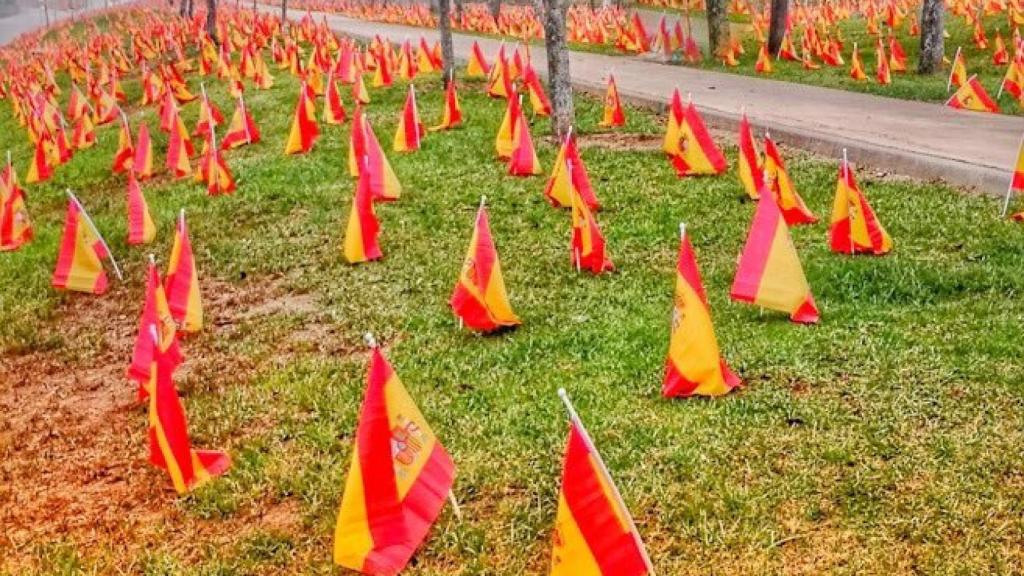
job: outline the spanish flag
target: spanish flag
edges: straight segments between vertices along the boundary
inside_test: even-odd
[[[310,151],[319,134],[319,129],[317,124],[314,99],[308,84],[303,83],[300,89],[300,94],[296,106],[290,131],[285,150],[285,154],[306,153]]]
[[[410,84],[406,99],[393,141],[393,151],[398,152],[409,152],[419,150],[421,145],[421,140],[425,133],[424,125],[420,121],[416,103],[415,91],[414,86]]]
[[[764,186],[764,175],[761,160],[754,141],[751,126],[744,112],[739,125],[739,151],[738,166],[739,178],[746,192],[751,199],[758,200],[760,191]]]
[[[24,192],[17,183],[17,177],[12,165],[8,162],[0,176],[0,251],[11,251],[16,250],[32,239],[34,234],[26,205]]]
[[[720,174],[726,170],[727,164],[725,157],[715,144],[707,130],[700,116],[692,102],[684,109],[678,89],[674,91],[670,108],[669,123],[663,147],[668,154],[679,177],[698,175],[709,175]]]
[[[115,153],[112,169],[115,173],[127,172],[132,169],[134,154],[133,141],[129,125],[126,117],[122,115],[122,120],[121,127],[119,132],[118,147]]]
[[[495,147],[497,155],[499,159],[509,159],[515,147],[514,135],[516,130],[516,125],[522,116],[520,109],[520,100],[518,96],[514,94],[507,98],[507,103],[504,115],[498,130],[495,141]]]
[[[508,327],[518,326],[521,322],[511,309],[497,253],[490,230],[486,209],[482,200],[477,215],[473,232],[464,264],[449,302],[454,312],[468,328],[482,332],[489,332]]]
[[[459,101],[456,86],[453,79],[449,79],[445,92],[445,98],[442,116],[440,124],[430,128],[431,131],[448,130],[462,124],[462,110]]]
[[[83,114],[75,123],[72,134],[72,145],[75,149],[82,150],[92,147],[96,143],[95,127],[89,114]]]
[[[857,81],[863,81],[867,79],[862,62],[860,58],[857,43],[854,43],[851,58],[851,68],[849,74],[850,78]]]
[[[108,279],[101,260],[110,256],[106,245],[88,218],[81,205],[75,198],[70,197],[56,265],[51,282],[55,288],[100,294],[105,293],[108,287]]]
[[[515,123],[513,134],[514,147],[508,162],[508,174],[515,176],[530,176],[542,174],[542,169],[533,144],[528,125],[520,107],[519,118]]]
[[[553,538],[550,576],[642,576],[654,573],[645,548],[629,512],[602,459],[564,391],[560,388],[559,393],[570,412],[571,421],[565,454]]]
[[[148,413],[148,432],[150,451],[149,461],[154,466],[167,471],[177,492],[183,494],[214,478],[223,474],[231,467],[230,457],[225,452],[193,449],[188,433],[186,415],[173,381],[174,364],[165,354],[156,353],[152,361],[146,386],[149,398]],[[148,331],[153,339],[157,338],[157,327],[151,324]]]
[[[953,60],[950,75],[947,84],[947,93],[951,86],[959,88],[963,86],[968,80],[968,74],[964,58],[960,47],[958,47]]]
[[[862,191],[860,191],[851,168],[844,158],[840,166],[829,231],[830,247],[833,252],[849,254],[868,253],[876,255],[886,254],[893,248],[891,239],[878,220]]]
[[[216,144],[215,135],[212,131],[206,147],[206,151],[200,159],[195,178],[196,180],[207,184],[207,192],[209,196],[232,194],[236,189],[235,181],[221,151]]]
[[[223,114],[216,105],[212,103],[205,94],[201,101],[199,115],[193,136],[207,136],[211,131],[224,122]]]
[[[352,87],[351,93],[354,101],[359,104],[365,105],[370,103],[370,99],[362,74],[356,76],[355,82]]]
[[[203,311],[197,269],[185,220],[184,211],[182,209],[177,223],[167,271],[165,277],[165,293],[170,314],[177,326],[179,332],[194,333],[200,331],[203,325]]]
[[[884,45],[880,36],[876,47],[876,80],[881,85],[890,85],[892,80],[889,65],[889,60],[886,55]]]
[[[950,98],[945,105],[953,108],[970,110],[982,112],[997,113],[1000,111],[997,103],[993,101],[979,81],[977,79],[976,75],[972,75]]]
[[[532,65],[527,64],[524,72],[523,81],[527,90],[533,113],[535,116],[546,117],[550,116],[552,109],[552,105],[535,70]]]
[[[770,188],[783,215],[787,225],[791,226],[814,223],[818,218],[808,209],[797,192],[794,185],[787,172],[782,157],[770,135],[766,134],[764,143],[765,151],[765,159],[763,169],[765,183]]]
[[[466,71],[467,77],[474,78],[483,78],[488,76],[490,72],[490,68],[482,51],[477,41],[474,41],[471,48],[471,52]]]
[[[395,575],[403,569],[422,542],[441,511],[454,480],[455,465],[380,350],[374,345],[367,378],[367,384],[352,452],[352,457],[335,531],[334,563],[370,575]]]
[[[789,313],[792,321],[803,323],[814,323],[818,321],[819,315],[812,295],[784,218],[772,194],[765,190],[761,196],[743,251],[740,257],[730,296],[735,301],[752,303],[761,307]]]
[[[156,230],[148,209],[146,201],[138,182],[133,174],[129,173],[127,189],[127,195],[128,245],[144,244],[152,242],[156,234]]]
[[[367,116],[361,109],[357,107],[353,120],[353,126],[350,134],[349,163],[350,174],[360,177],[365,169],[368,173],[368,183],[374,201],[395,201],[401,196],[401,186],[384,152],[377,139]]]
[[[587,171],[577,150],[574,136],[570,133],[564,140],[554,164],[544,192],[545,197],[553,207],[571,207],[572,201],[570,194],[574,193],[585,202],[591,210],[597,210],[601,207],[592,188]]]
[[[502,44],[498,58],[490,72],[487,90],[487,95],[494,98],[508,98],[513,96],[516,90],[511,80],[508,61],[504,54],[504,47]]]
[[[382,257],[377,238],[379,233],[380,227],[375,211],[373,194],[368,170],[364,167],[358,178],[343,242],[343,253],[347,261],[351,264],[360,263],[378,259]]]
[[[46,181],[53,176],[53,167],[50,163],[49,156],[47,152],[47,144],[50,140],[48,136],[44,135],[37,140],[32,160],[29,164],[29,168],[25,180],[27,184],[32,184]]]
[[[755,65],[755,72],[762,74],[771,74],[773,70],[771,59],[768,53],[767,46],[764,42],[760,47]]]
[[[251,115],[246,108],[243,97],[240,95],[234,112],[231,120],[221,142],[221,149],[224,150],[234,149],[242,146],[259,142],[261,137],[259,130]]]
[[[134,156],[131,173],[140,180],[144,180],[152,176],[153,172],[153,151],[151,138],[146,124],[142,123],[139,129],[134,152]]]
[[[149,392],[145,385],[150,379],[151,366],[158,354],[163,355],[163,359],[172,370],[182,363],[183,359],[176,336],[177,328],[170,311],[165,292],[154,260],[151,258],[148,267],[144,303],[140,316],[138,332],[134,345],[132,358],[127,375],[139,383],[138,394],[139,401],[144,399]],[[157,330],[155,336],[151,331],[154,326]]]
[[[704,289],[692,246],[683,225],[680,229],[681,238],[678,259],[670,344],[666,364],[662,390],[663,397],[684,397],[693,395],[718,396],[726,394],[741,383],[739,378],[734,375],[721,357]]]
[[[327,83],[324,107],[324,121],[328,124],[335,125],[339,125],[344,123],[347,117],[343,102],[342,101],[337,83],[333,78],[333,74],[329,74]]]
[[[595,274],[599,274],[615,269],[605,250],[605,241],[595,217],[585,201],[580,198],[574,189],[570,189],[570,194],[572,225],[571,249],[572,261],[578,270],[585,269]]]
[[[168,141],[165,165],[175,178],[181,178],[191,173],[190,157],[194,154],[194,148],[184,123],[176,109],[172,110],[172,126]]]
[[[602,127],[618,127],[625,125],[625,115],[621,103],[616,83],[613,75],[609,74],[604,102],[604,106],[602,119],[598,125]]]

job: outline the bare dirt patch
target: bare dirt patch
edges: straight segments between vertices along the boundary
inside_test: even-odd
[[[53,321],[38,328],[63,344],[46,350],[0,357],[0,527],[0,569],[22,572],[32,568],[37,547],[58,543],[70,544],[80,551],[96,547],[113,553],[126,562],[166,524],[176,527],[161,536],[161,545],[175,544],[182,560],[195,542],[230,542],[265,524],[273,530],[291,532],[299,526],[297,503],[256,504],[229,519],[205,521],[185,517],[175,503],[176,496],[163,473],[147,465],[146,410],[136,402],[136,384],[125,376],[135,337],[143,287],[120,285],[103,297],[72,295],[58,309]],[[263,357],[242,356],[217,343],[246,325],[284,315],[302,317],[301,326],[286,338],[292,345],[275,348],[266,357],[282,362],[282,355],[323,352],[334,328],[322,324],[313,295],[288,293],[280,282],[248,280],[241,285],[203,279],[206,333],[183,341],[186,360],[176,376],[180,387],[183,380],[210,389],[231,381],[234,385],[245,382],[261,369]]]
[[[600,148],[612,150],[643,151],[660,150],[664,136],[655,134],[640,134],[617,132],[605,132],[583,135],[578,138],[579,145],[583,148]]]

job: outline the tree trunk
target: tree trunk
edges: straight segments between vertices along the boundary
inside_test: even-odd
[[[287,0],[281,0],[281,25],[283,29],[287,20]]]
[[[187,15],[188,19],[192,20],[194,13],[194,0],[187,0]]]
[[[771,0],[771,6],[770,25],[768,43],[768,53],[774,56],[778,55],[785,34],[788,17],[788,0]]]
[[[451,0],[437,0],[438,4],[438,27],[442,51],[443,65],[443,70],[442,74],[444,83],[446,87],[453,78],[454,68],[454,56],[450,18],[451,6]]]
[[[217,20],[217,0],[206,0],[207,7],[206,22],[206,31],[215,44],[219,45],[220,41],[217,35],[217,28],[216,24]]]
[[[707,0],[706,5],[706,13],[708,30],[709,48],[712,55],[716,57],[722,55],[728,47],[730,38],[729,24],[727,20],[726,0]]]
[[[921,18],[920,51],[918,67],[918,74],[932,74],[941,70],[944,53],[943,20],[944,4],[943,0],[924,0],[921,10]]]
[[[456,20],[459,22],[460,26],[462,21],[463,15],[463,0],[455,0],[456,14]]]
[[[544,8],[543,21],[548,72],[548,81],[553,111],[551,118],[554,135],[561,140],[568,134],[574,122],[574,107],[571,82],[569,52],[566,39],[566,13],[568,0],[543,0]]]
[[[495,19],[497,19],[500,11],[501,0],[487,0],[488,7],[491,15]]]

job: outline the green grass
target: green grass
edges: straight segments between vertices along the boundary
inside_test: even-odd
[[[299,518],[289,530],[243,529],[231,544],[155,538],[142,542],[136,565],[145,574],[329,574],[333,524],[350,456],[366,362],[362,333],[373,331],[459,468],[455,490],[464,510],[461,522],[446,509],[407,574],[524,574],[547,570],[567,417],[554,391],[565,386],[592,431],[662,574],[732,573],[1013,573],[1022,563],[1024,491],[1020,365],[1024,352],[1024,286],[1019,257],[1024,227],[996,220],[997,202],[933,185],[859,175],[862,186],[895,242],[894,254],[881,258],[836,256],[827,251],[825,223],[792,231],[823,318],[819,326],[797,327],[778,314],[728,301],[729,285],[753,210],[733,172],[714,178],[677,180],[660,152],[584,147],[583,156],[604,209],[598,215],[618,272],[600,277],[578,274],[569,266],[569,215],[543,202],[543,178],[509,178],[491,148],[503,104],[483,97],[480,83],[462,82],[465,128],[427,136],[422,152],[389,157],[406,190],[400,202],[379,207],[383,261],[352,267],[342,262],[340,247],[353,186],[345,164],[348,127],[327,127],[312,154],[285,158],[282,151],[298,85],[279,71],[274,90],[246,94],[265,142],[226,155],[240,185],[234,197],[208,198],[191,180],[143,185],[160,236],[153,247],[125,246],[124,180],[108,171],[117,132],[102,127],[97,148],[80,153],[48,183],[28,191],[38,238],[19,252],[0,255],[0,343],[6,356],[43,350],[73,359],[95,353],[109,329],[134,331],[148,251],[165,261],[176,211],[186,206],[206,300],[227,293],[262,293],[270,300],[308,293],[314,309],[283,310],[221,326],[211,313],[206,332],[183,346],[200,366],[180,381],[197,445],[229,448],[235,464],[228,475],[186,497],[158,504],[183,512],[177,523],[154,527],[170,535],[197,524],[232,531],[257,509],[285,502],[295,506]],[[665,401],[658,395],[669,326],[678,222],[688,222],[724,355],[747,384],[726,399]],[[92,298],[48,288],[69,185],[77,191],[129,274],[119,317],[81,329],[95,336],[84,350],[61,336],[64,302]],[[484,338],[459,330],[446,302],[459,271],[479,197],[485,195],[513,306],[525,324],[513,332]],[[81,544],[37,542],[41,573],[108,572],[127,564],[112,541]],[[836,162],[787,151],[792,176],[809,206],[827,222],[836,171]],[[379,139],[389,145],[406,89],[398,86],[372,92],[371,117]],[[0,138],[23,173],[30,150],[8,112],[2,112]],[[430,125],[440,114],[440,84],[433,78],[417,82],[421,115]],[[630,108],[628,132],[659,134],[663,120]],[[580,132],[595,132],[601,103],[580,98],[577,113]],[[556,154],[541,120],[532,127],[546,169]],[[311,326],[327,332],[311,344],[285,345]],[[214,82],[209,92],[227,114],[232,107],[223,85]],[[250,371],[217,364],[222,356],[248,361]],[[244,315],[246,299],[219,310]],[[129,114],[156,125],[152,109]],[[124,82],[130,99],[138,99],[138,82]],[[196,105],[186,107],[186,124],[194,126]],[[155,157],[162,162],[165,139],[160,134]]]

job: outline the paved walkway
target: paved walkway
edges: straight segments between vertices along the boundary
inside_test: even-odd
[[[575,52],[570,55],[574,87],[603,95],[606,73],[614,69],[622,98],[635,104],[664,108],[674,86],[691,94],[710,127],[735,131],[743,106],[756,129],[769,128],[776,139],[793,146],[838,158],[845,146],[854,162],[871,168],[928,180],[941,179],[956,185],[997,194],[1005,193],[1009,175],[1024,128],[1024,118],[958,111],[936,104],[916,102],[669,65],[644,59]],[[431,42],[438,38],[437,30],[356,20],[336,15],[327,15],[328,24],[336,31],[365,39],[379,33],[394,41],[423,35]],[[452,35],[457,60],[466,61],[473,41],[478,41],[489,59],[495,54],[501,41],[461,34]],[[532,55],[539,74],[547,74],[544,50],[533,50]]]

